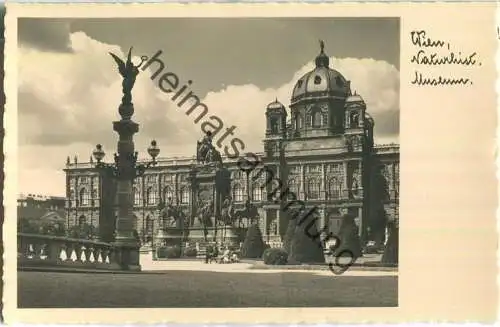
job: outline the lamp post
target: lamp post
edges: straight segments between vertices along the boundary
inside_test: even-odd
[[[133,190],[132,186],[134,179],[143,175],[148,168],[157,164],[156,159],[160,152],[156,141],[153,140],[147,150],[152,159],[151,161],[144,164],[137,164],[138,153],[134,151],[133,135],[138,131],[138,124],[130,120],[131,115],[130,108],[126,108],[122,105],[120,108],[121,120],[113,123],[114,129],[119,134],[118,151],[114,156],[114,164],[110,164],[102,162],[105,156],[105,153],[101,144],[97,144],[95,149],[93,155],[97,162],[95,167],[116,181],[116,194],[117,216],[115,224],[115,236],[114,245],[118,248],[119,261],[123,269],[130,270],[140,270],[139,257],[139,244],[134,234],[133,217]]]

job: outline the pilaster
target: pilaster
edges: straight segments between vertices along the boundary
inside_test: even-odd
[[[342,184],[343,182],[342,193],[342,198],[347,199],[349,198],[349,194],[350,186],[348,182],[349,180],[348,176],[349,170],[349,166],[348,168],[349,162],[350,161],[344,161],[343,164],[343,179]]]

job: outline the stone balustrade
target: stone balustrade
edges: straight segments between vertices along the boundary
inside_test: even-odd
[[[18,269],[53,268],[64,268],[102,270],[122,270],[118,262],[120,249],[108,243],[54,236],[32,234],[22,233],[18,233]]]

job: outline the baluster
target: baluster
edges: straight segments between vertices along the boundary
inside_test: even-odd
[[[97,250],[98,245],[93,244],[91,248],[90,249],[90,256],[89,261],[93,263],[97,263],[97,257],[99,254]]]
[[[98,247],[97,248],[97,254],[98,252],[96,259],[97,263],[101,263],[105,262],[105,249],[104,249],[100,246]]]
[[[84,251],[85,257],[85,261],[86,263],[90,263],[92,262],[90,257],[92,252],[92,246],[90,245],[86,245]]]
[[[47,243],[47,256],[48,254],[47,260],[52,260],[50,261],[58,262],[60,261],[60,257],[62,245],[60,241],[56,240],[49,240]]]
[[[67,253],[67,261],[74,262],[72,261],[76,261],[76,244],[70,241],[66,243]]]
[[[32,245],[32,251],[33,259],[40,259],[42,247],[39,241],[37,240],[33,240]]]
[[[29,239],[25,238],[22,238],[21,241],[21,254],[24,259],[28,259],[29,253],[29,248],[30,246]]]
[[[83,252],[81,244],[76,243],[74,247],[76,256],[76,262],[82,262],[82,261],[81,257]]]
[[[109,260],[110,252],[108,248],[103,248],[102,250],[101,248],[101,252],[102,262],[104,264],[109,263]]]

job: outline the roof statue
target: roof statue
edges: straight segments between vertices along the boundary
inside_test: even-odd
[[[129,50],[127,57],[127,61],[125,62],[116,55],[110,52],[109,53],[113,58],[117,64],[119,73],[123,77],[122,88],[123,95],[122,100],[122,104],[131,104],[132,98],[131,92],[133,87],[135,83],[136,77],[139,72],[138,66],[139,68],[143,62],[147,60],[146,56],[141,56],[141,61],[136,67],[132,62],[131,58],[132,46]]]
[[[323,40],[319,40],[320,43],[321,53],[325,52],[324,51],[324,47],[325,45]]]
[[[197,161],[203,164],[207,164],[214,163],[222,165],[222,158],[219,152],[215,148],[212,143],[212,133],[208,130],[205,135],[201,141],[197,141]]]

